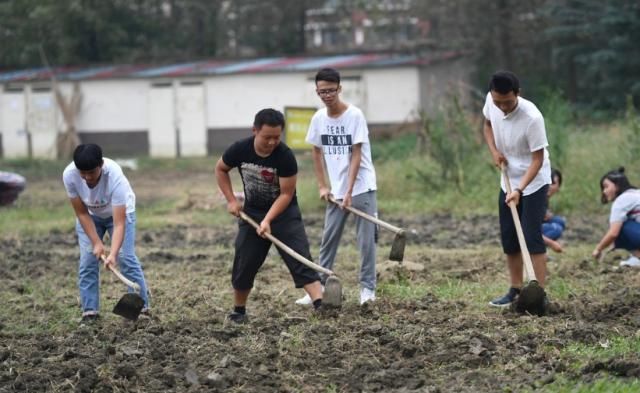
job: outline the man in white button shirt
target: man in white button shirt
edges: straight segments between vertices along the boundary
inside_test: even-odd
[[[485,117],[484,135],[495,165],[500,168],[503,163],[507,163],[507,170],[511,184],[512,193],[507,194],[503,176],[498,204],[502,247],[506,257],[510,278],[510,288],[506,294],[491,301],[490,305],[498,307],[508,306],[516,300],[523,284],[523,260],[513,219],[508,204],[511,200],[516,204],[528,250],[530,252],[536,277],[541,287],[545,285],[546,263],[547,257],[541,229],[547,206],[547,193],[551,178],[551,168],[547,149],[548,143],[542,114],[533,103],[519,96],[520,90],[519,81],[515,74],[507,71],[499,71],[492,76],[490,82],[490,91],[487,95],[483,111]]]

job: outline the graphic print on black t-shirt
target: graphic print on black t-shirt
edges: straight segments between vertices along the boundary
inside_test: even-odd
[[[276,169],[251,163],[243,162],[240,167],[244,185],[244,189],[246,200],[252,205],[256,207],[268,209],[280,194],[279,178]]]
[[[348,155],[352,153],[353,146],[352,139],[352,135],[348,134],[347,133],[343,125],[335,126],[331,125],[327,125],[324,133],[320,135],[324,153],[326,155]]]

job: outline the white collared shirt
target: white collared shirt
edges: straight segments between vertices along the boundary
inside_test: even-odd
[[[544,148],[544,157],[542,166],[538,173],[523,191],[523,195],[529,195],[537,191],[545,185],[551,184],[551,167],[547,148],[548,144],[543,116],[536,106],[531,102],[519,96],[515,110],[506,115],[494,104],[490,93],[488,92],[483,110],[484,117],[491,122],[496,147],[506,158],[508,162],[507,172],[509,176],[512,190],[518,187],[522,178],[532,162],[532,153]],[[504,181],[501,175],[501,189],[506,192]]]

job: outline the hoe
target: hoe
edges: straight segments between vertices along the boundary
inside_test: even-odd
[[[538,283],[533,266],[530,254],[527,247],[517,209],[514,202],[510,202],[509,205],[513,218],[521,251],[525,269],[529,282],[523,288],[516,302],[516,310],[520,312],[528,312],[540,316],[545,313],[545,301],[544,303],[545,291]],[[507,193],[511,193],[511,187],[505,164],[502,165],[502,173],[504,177]]]
[[[138,318],[144,305],[144,301],[138,293],[140,292],[140,286],[136,283],[132,282],[122,275],[120,271],[110,265],[107,265],[107,269],[111,271],[116,277],[126,285],[135,291],[134,293],[128,293],[122,296],[122,297],[114,307],[113,312],[114,313],[132,321],[136,321]],[[100,259],[104,262],[106,258],[103,254]]]
[[[316,271],[328,275],[325,285],[322,304],[327,307],[340,308],[342,303],[342,286],[339,280],[333,271],[322,267],[314,263],[301,255],[289,247],[269,233],[265,233],[265,237],[282,250],[303,264]],[[241,210],[240,215],[241,218],[255,228],[258,229],[259,225],[249,216]]]
[[[389,260],[399,262],[403,261],[406,242],[406,233],[404,229],[397,227],[368,214],[350,206],[345,208],[350,212],[357,215],[382,227],[396,234],[390,250]],[[329,196],[329,201],[340,206],[340,203],[331,196]]]

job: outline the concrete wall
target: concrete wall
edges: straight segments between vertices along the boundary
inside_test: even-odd
[[[25,129],[25,116],[26,110],[25,95],[23,90],[8,91],[5,89],[0,97],[0,130],[3,135],[3,157],[8,158],[28,157],[29,152],[29,139]]]
[[[87,133],[96,132],[103,132],[141,130],[148,130],[148,116],[149,80],[101,80],[99,81],[81,81],[81,89],[83,98],[81,110],[77,119],[76,127],[78,131]],[[70,90],[69,83],[64,86]]]
[[[364,73],[364,84],[366,88],[366,109],[365,114],[369,123],[404,123],[413,121],[417,118],[417,114],[420,107],[420,82],[418,69],[414,68],[402,67],[404,68],[368,70]]]
[[[435,116],[441,111],[442,107],[450,102],[453,94],[457,95],[461,102],[464,106],[468,105],[470,100],[469,84],[469,77],[471,70],[469,65],[464,59],[460,59],[449,62],[443,62],[424,68],[419,71],[419,84],[420,88],[419,93],[420,97],[421,109],[430,116]]]

